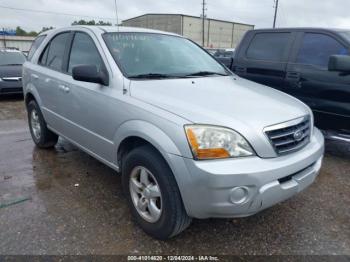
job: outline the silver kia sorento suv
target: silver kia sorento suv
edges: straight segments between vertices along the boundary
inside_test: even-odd
[[[240,217],[249,216],[291,197],[312,184],[320,170],[324,151],[324,140],[322,134],[313,126],[313,114],[306,105],[294,98],[268,87],[245,80],[231,73],[204,50],[189,40],[178,35],[157,31],[123,27],[92,27],[76,26],[46,32],[40,36],[40,42],[29,61],[24,64],[23,83],[30,130],[34,143],[41,148],[54,147],[59,135],[121,174],[123,186],[133,217],[145,232],[158,239],[167,239],[183,231],[190,223],[192,218],[229,217]]]

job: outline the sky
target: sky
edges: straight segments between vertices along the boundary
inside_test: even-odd
[[[0,28],[13,28],[19,26],[28,31],[33,30],[38,31],[45,26],[61,27],[68,26],[75,20],[85,19],[86,20],[103,20],[116,24],[115,0],[0,0]],[[277,22],[277,27],[297,27],[301,26],[343,28],[350,28],[350,18],[349,14],[350,6],[350,1],[344,0],[279,0],[279,10]],[[207,17],[217,19],[226,20],[243,23],[252,24],[259,28],[267,28],[272,26],[274,10],[274,0],[206,0],[207,4]],[[202,0],[117,0],[119,22],[122,20],[147,13],[179,13],[197,16],[201,15],[201,6]],[[3,8],[5,7],[37,10],[52,13],[44,13],[23,11]],[[70,15],[59,15],[53,13],[64,13]]]

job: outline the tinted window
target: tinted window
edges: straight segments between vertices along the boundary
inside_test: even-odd
[[[101,70],[103,66],[103,63],[98,51],[93,41],[87,34],[83,33],[76,33],[73,42],[70,57],[69,65],[68,69],[69,73],[71,73],[73,68],[74,67],[78,65],[96,65],[99,70]]]
[[[63,33],[58,35],[52,39],[49,45],[45,50],[40,60],[40,63],[47,66],[48,67],[58,71],[61,71],[63,62],[64,54],[65,49],[67,40],[69,36],[69,33]]]
[[[32,45],[28,54],[28,60],[32,60],[31,59],[33,56],[35,52],[43,41],[44,40],[46,36],[44,35],[40,36],[38,36],[34,41]]]
[[[332,37],[322,34],[306,33],[302,41],[302,45],[299,51],[297,59],[298,63],[315,65],[320,66],[325,68],[328,67],[328,64],[330,56],[338,54],[341,55],[348,55],[349,51],[345,47]]]
[[[247,57],[251,59],[259,60],[278,61],[282,61],[287,48],[290,37],[290,33],[260,33],[255,35],[247,51]]]
[[[14,51],[0,51],[0,66],[9,65],[22,65],[25,61],[26,59],[22,52]]]

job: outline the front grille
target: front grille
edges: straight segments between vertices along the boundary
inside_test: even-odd
[[[265,132],[275,150],[278,155],[287,154],[299,150],[305,146],[310,140],[311,125],[309,116],[299,119],[289,122],[266,128]]]

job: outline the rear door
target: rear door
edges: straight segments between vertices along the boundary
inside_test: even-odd
[[[344,40],[335,34],[328,32],[316,32],[311,31],[299,33],[296,44],[296,50],[287,68],[288,93],[292,94],[310,106],[314,112],[316,121],[316,125],[323,129],[350,129],[350,75],[338,72],[332,72],[328,71],[328,63],[331,55],[349,55],[349,48]]]
[[[42,102],[42,111],[49,126],[59,132],[63,132],[63,109],[66,105],[66,102],[62,85],[61,80],[64,76],[63,67],[65,58],[65,54],[70,38],[70,32],[62,32],[53,37],[47,45],[41,54],[38,61],[39,69],[31,74],[32,80],[39,92]]]
[[[289,55],[295,34],[288,31],[261,32],[257,31],[250,31],[240,45],[238,52],[236,55],[234,63],[234,70],[239,76],[277,89],[283,90],[285,86],[286,68]]]

